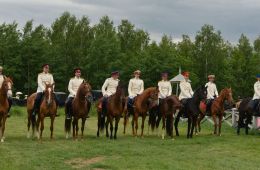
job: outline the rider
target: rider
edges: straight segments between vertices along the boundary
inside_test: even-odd
[[[37,83],[38,83],[37,94],[36,96],[34,105],[33,110],[33,115],[34,115],[39,111],[40,107],[40,106],[45,89],[45,85],[48,84],[53,84],[54,82],[53,75],[49,73],[49,64],[45,64],[43,65],[42,66],[43,72],[38,74]],[[56,98],[55,96],[55,99],[57,102]]]
[[[102,101],[102,115],[100,116],[105,116],[106,114],[106,106],[108,97],[114,94],[115,93],[120,80],[119,79],[119,71],[114,71],[111,73],[111,77],[106,79],[102,87],[103,100]]]
[[[8,91],[8,95],[7,93],[9,106],[8,111],[8,117],[10,117],[10,112],[9,112],[12,105],[12,91]],[[4,67],[0,66],[0,88],[1,88],[5,78],[7,77],[4,75],[3,74],[3,68]]]
[[[72,100],[75,98],[77,91],[79,87],[84,80],[85,79],[81,78],[81,68],[76,68],[75,67],[74,72],[75,77],[71,78],[69,82],[68,89],[69,93],[70,93],[66,101],[66,108],[67,112],[66,119],[71,119]]]
[[[141,72],[140,70],[136,70],[135,72],[134,70],[134,78],[130,79],[128,87],[128,95],[129,93],[128,102],[128,108],[133,107],[135,97],[138,95],[140,95],[144,90],[144,83],[142,79],[140,79]]]
[[[170,81],[168,81],[168,74],[167,72],[163,72],[162,74],[161,72],[161,76],[162,80],[158,82],[159,94],[159,106],[161,105],[162,101],[162,100],[166,98],[172,94],[172,87]]]
[[[254,85],[254,94],[253,99],[250,101],[249,106],[249,107],[254,113],[257,109],[256,108],[260,101],[260,74],[257,74],[256,76],[257,80]],[[260,113],[256,113],[259,114],[260,114]]]
[[[191,85],[189,81],[189,72],[186,71],[182,73],[182,74],[184,78],[184,80],[180,82],[180,88],[181,92],[179,96],[179,100],[181,101],[182,105],[185,105],[187,101],[187,99],[192,98],[192,97],[194,93],[191,87]]]
[[[213,101],[217,96],[218,98],[218,92],[216,86],[215,82],[214,84],[215,76],[216,75],[208,75],[208,79],[209,81],[210,82],[206,83],[205,87],[207,87],[207,98],[206,103],[207,105],[207,109],[208,111]]]

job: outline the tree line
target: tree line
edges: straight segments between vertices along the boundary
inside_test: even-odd
[[[83,77],[91,83],[93,89],[100,89],[104,81],[110,74],[111,70],[120,70],[120,80],[126,84],[132,76],[133,71],[137,69],[141,69],[146,88],[152,86],[156,86],[162,71],[169,71],[169,77],[177,76],[179,67],[190,72],[190,77],[194,89],[201,85],[206,83],[208,74],[216,74],[216,81],[219,91],[225,87],[232,87],[235,98],[240,97],[253,96],[253,85],[255,81],[255,75],[260,72],[260,36],[255,39],[253,43],[242,33],[237,44],[231,44],[222,37],[221,32],[210,25],[203,25],[201,29],[196,33],[194,41],[187,35],[183,35],[181,41],[176,43],[170,36],[163,35],[160,42],[151,41],[150,36],[148,32],[138,28],[128,20],[122,20],[118,26],[115,26],[112,20],[107,16],[102,17],[96,25],[91,26],[89,18],[85,16],[78,18],[68,12],[65,12],[52,23],[50,27],[46,27],[43,25],[34,25],[32,20],[28,21],[20,31],[16,22],[10,23],[2,23],[0,26],[0,63],[5,69],[5,74],[11,76],[14,80],[14,89],[29,94],[36,91],[37,83],[37,75],[41,70],[41,65],[48,62],[56,83],[55,87],[57,91],[63,91],[67,92],[67,87],[69,80],[73,75],[73,68],[77,67],[81,67]]]

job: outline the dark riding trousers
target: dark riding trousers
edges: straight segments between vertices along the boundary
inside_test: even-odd
[[[258,110],[258,106],[260,103],[260,99],[253,99],[255,100],[250,100],[250,102],[248,104],[248,108],[254,112],[256,112],[257,114]]]

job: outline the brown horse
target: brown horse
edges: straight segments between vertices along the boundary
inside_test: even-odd
[[[165,125],[166,127],[167,136],[168,134],[172,139],[173,137],[173,124],[174,114],[177,112],[175,111],[181,108],[181,104],[177,96],[173,95],[170,96],[164,99],[162,99],[162,101],[159,107],[161,116],[162,118],[163,125],[162,128],[162,139],[164,139],[165,135]],[[158,127],[159,123],[157,123],[157,129]]]
[[[233,103],[232,90],[231,88],[223,88],[225,89],[221,90],[219,97],[216,98],[213,102],[210,108],[209,112],[211,113],[214,123],[214,134],[217,134],[217,124],[219,128],[218,131],[218,135],[221,136],[221,132],[222,120],[224,112],[224,103],[226,99],[229,103]],[[200,112],[200,114],[199,118],[197,122],[197,125],[200,132],[201,129],[200,123],[203,118],[204,118],[206,113]],[[218,118],[218,125],[217,122],[217,116]]]
[[[44,118],[46,117],[50,117],[51,121],[50,129],[51,133],[50,137],[52,140],[53,136],[53,129],[54,121],[56,116],[57,110],[57,104],[55,100],[54,88],[54,84],[46,84],[45,88],[44,97],[43,95],[43,100],[41,103],[39,113],[37,118],[36,127],[37,131],[38,139],[42,139],[42,133],[44,129]],[[39,132],[39,126],[40,128],[40,135]]]
[[[36,93],[34,93],[30,95],[27,99],[27,111],[28,115],[27,117],[28,121],[27,126],[28,131],[27,135],[28,139],[30,136],[30,129],[32,125],[32,135],[34,135],[36,128],[36,123],[35,116],[32,115],[33,113],[34,104],[36,96]]]
[[[10,93],[12,89],[13,82],[12,81],[9,77],[4,77],[4,80],[2,85],[0,89],[0,136],[1,142],[4,142],[5,137],[4,137],[6,118],[7,119],[9,105],[8,100],[8,93]]]
[[[144,124],[148,110],[153,107],[158,103],[158,94],[159,92],[158,87],[152,87],[145,89],[143,93],[137,96],[134,103],[134,113],[132,121],[132,130],[133,136],[137,136],[138,124],[138,117],[141,116],[142,116],[142,122],[141,129],[142,127],[141,133],[141,137],[143,137],[143,134]],[[126,126],[126,124],[123,125]],[[126,114],[125,115],[126,117]]]
[[[107,119],[105,124],[106,126],[106,137],[109,137],[108,126],[110,123],[110,139],[117,139],[117,135],[118,125],[124,109],[125,103],[125,93],[123,88],[122,85],[119,84],[117,87],[115,94],[112,95],[108,97],[107,102],[107,111],[106,115]],[[104,129],[101,128],[104,128],[104,117],[102,121],[101,114],[99,107],[98,110],[98,128],[97,135],[99,138],[99,131]],[[113,121],[115,118],[115,130],[113,126]],[[113,128],[114,130],[114,136],[113,133]],[[103,123],[103,125],[100,124]],[[101,99],[100,101],[102,101]]]
[[[76,95],[72,102],[72,115],[73,119],[72,123],[73,129],[73,138],[76,139],[78,138],[78,129],[79,131],[78,120],[81,119],[82,119],[81,133],[81,137],[83,140],[83,136],[85,125],[85,124],[89,111],[90,106],[89,108],[90,103],[86,100],[87,97],[92,95],[91,92],[91,87],[89,83],[85,81],[83,81],[79,87]],[[66,119],[65,122],[65,126],[66,138],[68,138],[70,133],[71,127],[71,119]]]

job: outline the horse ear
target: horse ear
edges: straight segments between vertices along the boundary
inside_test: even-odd
[[[82,83],[86,83],[85,78],[82,82]]]

